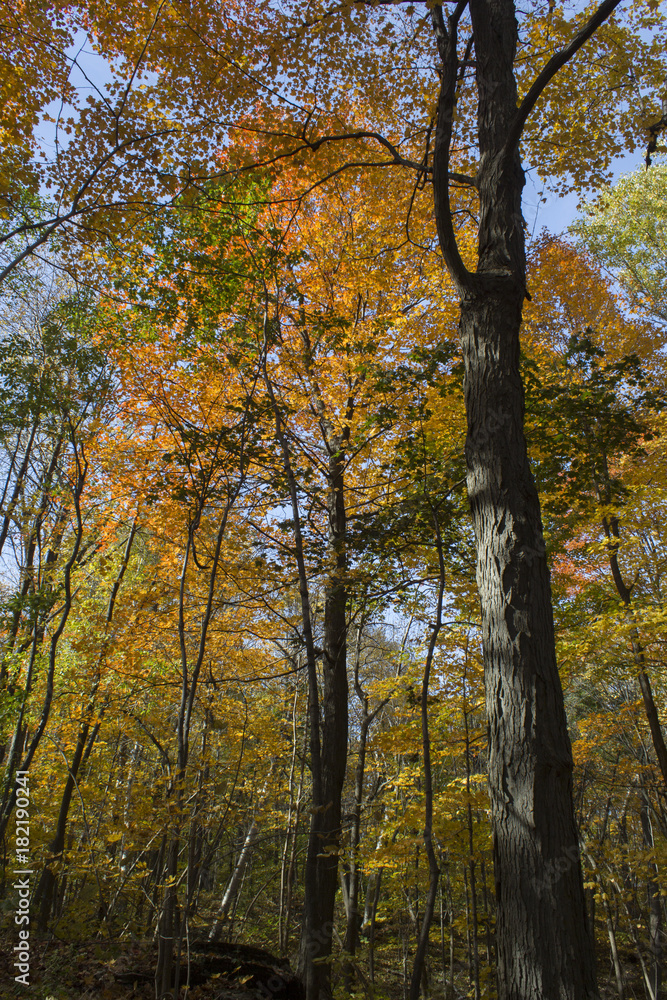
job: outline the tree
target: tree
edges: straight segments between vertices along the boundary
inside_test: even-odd
[[[560,240],[544,239],[534,249],[533,259],[536,269],[535,302],[528,311],[527,330],[534,350],[539,342],[551,357],[530,372],[530,422],[534,441],[539,434],[548,445],[542,455],[540,475],[554,484],[560,480],[560,487],[548,504],[555,519],[568,522],[568,534],[577,530],[578,519],[597,521],[605,539],[605,551],[613,585],[623,608],[641,692],[663,781],[667,780],[667,750],[647,670],[649,666],[640,637],[634,604],[647,585],[641,577],[651,575],[645,560],[635,551],[628,565],[628,544],[626,521],[633,522],[630,486],[619,473],[641,464],[640,457],[656,436],[652,449],[660,451],[658,416],[665,406],[661,388],[662,366],[656,356],[662,340],[661,329],[649,320],[627,318],[605,279],[591,261]],[[574,295],[566,290],[568,273],[576,276],[577,289]],[[557,261],[559,274],[553,272]]]
[[[97,312],[89,297],[71,286],[51,288],[37,275],[14,291],[4,317],[8,325],[0,354],[0,379],[3,391],[1,439],[10,456],[3,493],[6,502],[0,539],[0,552],[9,539],[13,558],[5,556],[8,568],[14,561],[17,580],[16,591],[5,596],[0,690],[15,702],[14,732],[9,741],[0,817],[0,836],[4,833],[16,799],[15,770],[29,768],[47,725],[53,701],[58,646],[72,608],[75,573],[97,545],[84,511],[89,477],[88,447],[101,415],[107,411],[110,371],[106,357],[93,342]],[[27,709],[39,676],[42,658],[46,659],[42,708],[32,734]]]
[[[440,8],[434,8],[433,18],[443,70],[436,132],[433,176],[436,217],[443,256],[462,297],[460,333],[465,365],[464,387],[468,420],[466,451],[469,495],[478,548],[477,576],[482,610],[487,706],[490,738],[489,777],[493,817],[497,915],[499,997],[593,997],[597,994],[592,937],[586,916],[572,798],[572,759],[555,651],[549,578],[537,491],[529,465],[523,428],[523,390],[519,373],[519,331],[527,282],[520,198],[524,181],[518,148],[525,122],[546,84],[613,10],[615,3],[602,4],[571,44],[552,57],[518,106],[514,65],[518,27],[511,4],[472,1],[470,11],[475,46],[480,167],[475,183],[480,200],[479,250],[474,274],[464,264],[453,232],[449,203],[449,160],[458,71],[457,38],[461,7],[446,21]],[[543,879],[544,869],[566,855],[577,859],[556,882]]]
[[[232,216],[224,211],[206,228],[198,229],[198,206],[177,205],[175,214],[151,223],[146,233],[154,259],[151,271],[119,275],[116,302],[110,304],[108,338],[116,333],[115,354],[118,358],[125,389],[127,419],[135,417],[134,434],[140,440],[151,423],[147,463],[152,464],[154,500],[167,501],[161,515],[171,531],[170,560],[180,562],[174,578],[171,631],[176,641],[168,659],[175,661],[180,691],[176,713],[176,745],[167,788],[170,823],[165,837],[164,894],[160,915],[156,990],[158,997],[179,990],[181,948],[193,913],[201,872],[201,860],[193,846],[200,836],[196,805],[188,810],[186,793],[192,768],[191,751],[196,738],[198,692],[226,606],[222,582],[230,526],[238,505],[248,492],[247,480],[256,441],[257,393],[262,379],[251,333],[254,313],[248,303],[254,289],[251,255],[244,252],[251,239],[252,211]],[[186,840],[188,853],[185,899],[179,900],[179,859]],[[155,463],[155,448],[162,448],[161,463]],[[120,319],[112,315],[121,298]],[[134,469],[143,480],[152,474]]]
[[[662,328],[648,317],[628,315],[626,296],[597,267],[594,258],[562,240],[543,236],[532,249],[529,274],[532,300],[526,312],[524,340],[528,427],[544,502],[548,546],[553,555],[559,654],[568,683],[568,714],[579,772],[580,834],[584,848],[589,913],[594,921],[597,906],[604,918],[619,995],[624,994],[623,946],[636,950],[649,994],[654,996],[661,970],[660,913],[652,867],[655,829],[664,823],[664,739],[659,712],[664,699],[664,654],[660,639],[664,551],[662,474],[656,472],[664,458]],[[621,843],[628,844],[627,821],[632,818],[647,854],[646,892],[636,890]],[[648,929],[649,961],[637,925]],[[618,906],[628,906],[620,917]]]
[[[621,283],[635,309],[648,311],[667,324],[667,164],[659,163],[647,169],[641,169],[623,177],[612,187],[603,192],[595,203],[587,205],[583,216],[573,227],[573,232],[579,236],[587,249],[605,267],[610,269]]]
[[[341,835],[341,800],[346,771],[348,738],[348,688],[347,635],[352,616],[363,616],[363,601],[370,602],[361,580],[381,598],[383,579],[371,580],[362,562],[374,529],[378,539],[390,539],[378,522],[387,514],[376,495],[387,485],[387,469],[374,470],[375,455],[384,451],[388,465],[396,443],[387,440],[397,422],[409,427],[409,385],[394,341],[398,329],[423,338],[431,320],[415,292],[413,270],[405,268],[406,249],[386,248],[385,220],[368,208],[368,180],[362,176],[350,188],[332,183],[326,200],[312,194],[286,234],[279,228],[281,253],[265,293],[266,320],[260,352],[265,356],[265,385],[274,418],[281,468],[272,489],[287,490],[283,500],[293,516],[282,528],[293,533],[291,552],[297,568],[301,620],[300,635],[308,670],[310,715],[310,761],[313,803],[305,877],[299,968],[308,996],[324,996],[330,992],[330,968]],[[321,587],[323,606],[322,628],[316,631],[313,586]],[[352,880],[351,925],[357,920],[354,876]],[[346,939],[350,954],[354,953],[355,935],[351,930]],[[318,660],[321,664],[321,691],[318,682]],[[401,402],[408,412],[399,417]]]

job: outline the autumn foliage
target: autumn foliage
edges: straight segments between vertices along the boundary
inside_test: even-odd
[[[44,948],[33,968],[43,995],[112,997],[131,983],[138,996],[206,997],[214,988],[259,990],[265,973],[298,992],[288,958],[312,997],[497,997],[497,856],[487,783],[489,703],[477,558],[466,487],[466,408],[471,379],[458,337],[462,295],[443,267],[430,189],[437,94],[426,7],[361,3],[332,8],[286,4],[113,4],[0,5],[3,112],[1,348],[0,826],[4,847],[2,935],[12,943],[17,772],[30,774],[31,932]],[[667,797],[665,630],[666,512],[663,165],[605,194],[568,238],[544,232],[529,243],[520,361],[529,456],[540,496],[558,659],[574,760],[573,793],[580,848],[549,863],[541,878],[547,888],[582,860],[587,922],[597,951],[600,994],[660,1000],[664,948]],[[662,16],[650,1],[610,20],[547,94],[523,135],[541,174],[582,187],[601,184],[618,150],[634,146],[655,110],[650,97],[618,107],[609,95],[638,90],[640,62],[651,95],[664,65]],[[476,112],[466,83],[475,65],[471,43],[461,49],[449,209],[461,265],[470,276],[478,265],[478,149],[466,131]],[[522,101],[539,66],[576,37],[561,4],[524,11],[516,75]],[[111,77],[85,100],[70,70],[72,44],[85,31]],[[52,163],[32,156],[47,115],[68,133]],[[86,949],[86,968],[73,980],[47,951],[55,940]],[[641,192],[661,208],[628,233]],[[467,452],[502,431],[504,416],[492,415]],[[339,30],[358,51],[329,56]],[[582,74],[593,100],[579,100]]]

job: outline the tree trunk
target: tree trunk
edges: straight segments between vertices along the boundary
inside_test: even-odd
[[[57,878],[53,867],[60,859],[64,850],[68,815],[72,796],[76,783],[79,769],[86,745],[89,727],[86,721],[79,728],[75,753],[69,769],[61,800],[55,835],[49,846],[51,857],[43,869],[35,896],[35,906],[39,907],[38,927],[42,931],[46,931],[53,907]]]
[[[289,805],[282,856],[278,922],[278,932],[280,953],[283,957],[288,952],[293,889],[296,870],[296,855],[304,781],[305,764],[308,744],[308,705],[306,709],[306,723],[304,730],[299,777],[296,793],[294,791],[294,776],[297,754],[297,707],[299,686],[297,681],[295,689],[293,712],[293,748],[289,782]]]
[[[647,888],[649,911],[648,927],[649,933],[649,948],[652,959],[652,968],[650,974],[650,1000],[659,1000],[662,982],[662,912],[658,869],[655,861],[650,861],[648,865]],[[649,801],[646,791],[643,787],[640,796],[640,817],[644,847],[650,850],[654,848],[653,832],[649,809]]]
[[[434,517],[440,575],[437,599],[436,619],[431,632],[424,670],[420,701],[425,811],[424,843],[429,869],[429,884],[424,905],[424,911],[415,954],[409,992],[409,1000],[418,1000],[419,996],[420,984],[426,972],[430,928],[434,911],[440,872],[433,842],[433,789],[428,712],[428,691],[437,640],[442,626],[442,616],[445,582],[443,545],[438,519]]]
[[[477,574],[482,614],[487,712],[489,723],[489,769],[498,914],[497,932],[499,992],[501,998],[596,996],[592,943],[587,922],[572,796],[572,756],[555,653],[549,577],[537,493],[528,462],[523,431],[523,391],[519,373],[519,330],[524,290],[509,281],[503,288],[487,282],[462,303],[461,333],[466,365],[465,391],[468,420],[468,489],[478,548]]]
[[[462,5],[446,21],[441,7],[434,7],[432,16],[443,67],[435,146],[433,182],[439,238],[447,266],[461,295],[460,335],[465,368],[464,387],[468,427],[466,450],[468,491],[477,544],[477,580],[481,606],[487,710],[489,725],[489,769],[497,907],[498,993],[500,1000],[582,1000],[597,997],[593,944],[587,920],[572,794],[572,756],[556,659],[549,576],[537,493],[528,460],[523,426],[524,394],[519,371],[519,339],[526,274],[521,197],[524,180],[518,149],[523,125],[540,91],[538,81],[519,108],[513,68],[517,42],[517,24],[512,0],[470,0],[477,84],[479,169],[475,184],[479,197],[479,241],[476,273],[467,271],[456,244],[449,197],[449,155],[458,79],[457,27]]]
[[[341,828],[341,799],[347,759],[348,714],[346,590],[344,467],[345,459],[341,441],[336,441],[330,451],[329,470],[329,549],[335,565],[326,583],[322,668],[321,801],[314,800],[305,869],[304,912],[299,958],[299,971],[304,983],[307,1000],[327,1000],[331,995],[330,962],[335,899],[338,881],[338,856]]]
[[[56,875],[52,868],[52,861],[57,862],[64,852],[67,823],[72,796],[76,785],[80,767],[86,756],[91,752],[92,744],[89,740],[91,720],[94,712],[95,700],[100,681],[102,666],[108,650],[109,642],[108,632],[112,622],[118,593],[126,571],[137,529],[137,520],[135,516],[125,547],[124,556],[111,592],[106,612],[106,632],[97,662],[96,676],[83,719],[79,727],[74,755],[67,776],[62,796],[55,833],[49,848],[52,858],[45,866],[42,872],[35,897],[34,905],[39,908],[39,929],[45,932],[53,906],[56,883]],[[94,726],[92,735],[94,741],[100,726]]]
[[[606,923],[610,946],[611,954],[618,994],[619,1000],[625,1000],[623,973],[617,946],[615,930],[609,901],[603,897],[603,904],[605,911]]]
[[[480,862],[480,868],[481,884],[484,908],[484,919],[486,946],[486,957],[487,965],[491,968],[493,961],[493,954],[492,939],[490,925],[490,915],[485,865],[483,857]]]
[[[247,833],[235,867],[222,898],[221,903],[207,939],[212,942],[217,941],[232,904],[236,897],[247,865],[255,845],[259,832],[259,824],[254,818]]]
[[[350,832],[349,855],[349,867],[343,887],[345,892],[347,883],[346,913],[346,930],[343,945],[344,952],[351,957],[355,956],[359,937],[359,932],[364,918],[359,909],[360,872],[358,856],[358,851],[361,838],[361,820],[363,801],[368,734],[371,726],[389,700],[385,698],[369,713],[369,697],[362,687],[360,677],[362,627],[358,626],[357,631],[354,674],[354,688],[362,710],[355,778],[354,802]],[[345,961],[343,969],[344,989],[351,993],[354,976],[354,967],[350,961]]]
[[[25,750],[20,766],[16,768],[16,753],[27,738],[23,722],[33,669],[36,663],[38,646],[43,638],[36,624],[33,630],[32,648],[19,716],[16,726],[14,744],[11,751],[7,769],[8,780],[13,770],[28,771],[48,723],[53,700],[58,644],[67,622],[73,601],[72,574],[79,558],[83,542],[84,522],[81,510],[81,500],[88,470],[88,463],[72,429],[71,436],[72,458],[76,473],[72,499],[76,527],[74,531],[71,553],[63,568],[62,576],[64,593],[58,623],[49,634],[48,658],[42,707],[36,729]],[[16,784],[6,781],[0,820],[0,841],[4,838],[6,830],[16,799]]]
[[[452,896],[451,882],[448,865],[447,874],[448,906],[449,920],[449,994],[452,999],[455,995],[454,988],[454,947],[455,943],[454,932],[454,912]],[[445,990],[445,996],[447,995]]]
[[[167,849],[167,861],[164,874],[165,894],[157,928],[158,940],[158,952],[155,975],[155,988],[157,1000],[162,1000],[163,997],[173,997],[175,926],[178,919],[177,914],[178,903],[176,882],[178,873],[179,839],[174,835]]]
[[[373,892],[370,901],[369,926],[368,935],[368,950],[369,974],[370,982],[374,985],[375,977],[375,932],[377,911],[379,904],[381,889],[383,869],[381,867],[376,873],[373,886]]]
[[[368,714],[368,697],[363,702],[364,713],[360,729],[358,754],[355,775],[355,792],[349,851],[349,866],[345,876],[347,885],[346,914],[346,928],[343,946],[344,952],[351,957],[355,956],[362,919],[359,907],[359,891],[360,875],[358,859],[358,851],[360,840],[360,829],[364,784],[366,751],[368,732],[373,716]],[[343,968],[344,988],[351,992],[354,979],[354,970],[351,962],[346,960]]]
[[[470,758],[470,744],[466,684],[467,658],[463,677],[463,707],[465,738],[466,781],[467,804],[468,864],[471,904],[472,961],[472,981],[474,988],[475,1000],[480,1000],[479,952],[476,877],[475,852],[472,810],[470,798],[470,777],[471,773]]]

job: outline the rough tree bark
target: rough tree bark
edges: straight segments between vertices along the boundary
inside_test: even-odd
[[[463,0],[447,19],[440,6],[433,7],[433,22],[442,68],[433,168],[436,221],[444,259],[461,297],[460,335],[465,366],[464,387],[468,426],[466,449],[468,490],[477,544],[477,579],[481,606],[489,738],[489,768],[497,905],[498,992],[501,1000],[592,998],[597,996],[593,944],[587,920],[572,794],[572,756],[555,653],[550,585],[538,496],[529,464],[523,427],[524,393],[519,371],[519,341],[526,270],[521,198],[524,180],[518,147],[524,124],[545,86],[617,5],[613,0],[603,3],[567,48],[551,58],[519,106],[514,71],[518,27],[513,0]],[[458,22],[467,5],[472,23],[478,108],[477,127],[479,170],[473,182],[479,196],[479,240],[476,272],[469,272],[460,256],[453,227],[449,194],[449,158],[460,65],[457,50]]]

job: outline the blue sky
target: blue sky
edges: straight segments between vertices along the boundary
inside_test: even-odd
[[[563,198],[545,191],[546,202],[542,202],[540,193],[543,185],[537,175],[528,170],[526,174],[526,183],[523,199],[523,214],[526,221],[529,237],[538,236],[543,227],[557,235],[567,235],[567,228],[575,219],[578,213],[579,195],[574,192]],[[634,153],[619,158],[614,165],[613,176],[615,181],[623,174],[630,173],[644,164],[644,151],[639,149]],[[586,200],[592,200],[590,194]]]

